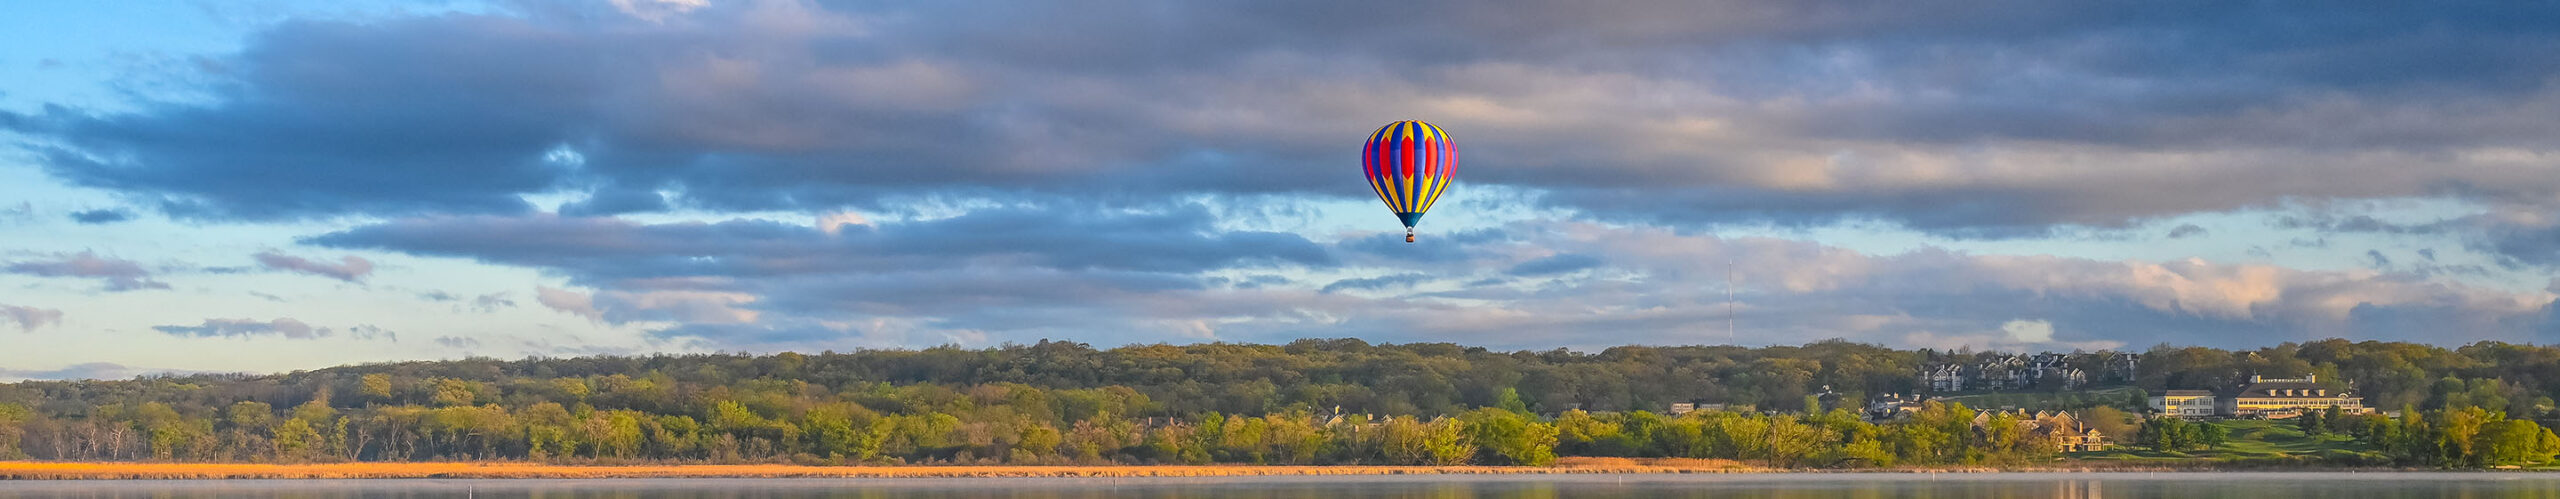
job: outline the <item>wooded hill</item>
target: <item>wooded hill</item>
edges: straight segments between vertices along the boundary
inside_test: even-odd
[[[1804,410],[1822,400],[1859,401],[1867,394],[1914,392],[1919,366],[1975,353],[1895,349],[1836,341],[1782,347],[1621,347],[1598,351],[1501,352],[1450,344],[1379,345],[1341,338],[1276,345],[1153,345],[1100,349],[1065,341],[982,349],[868,350],[848,353],[455,360],[361,365],[273,375],[191,375],[111,381],[39,381],[0,385],[0,455],[55,459],[271,461],[480,459],[868,462],[1043,462],[1540,463],[1557,453],[1755,459],[1782,465],[1851,466],[1905,463],[2005,462],[2051,456],[2034,442],[1969,430],[1972,411],[1950,406],[1922,421],[1872,425],[1844,412]],[[2146,390],[2224,386],[2252,375],[2318,374],[2322,382],[2352,385],[2378,407],[2480,408],[2519,420],[2546,416],[2560,371],[2560,348],[2487,343],[2451,349],[2419,344],[2331,340],[2242,351],[2156,346],[2143,354],[2137,385]],[[1746,406],[1781,414],[1721,412],[1675,417],[1655,415],[1671,403],[1692,401]],[[2135,410],[2133,397],[2108,403]]]

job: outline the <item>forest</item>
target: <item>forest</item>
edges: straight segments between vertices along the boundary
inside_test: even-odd
[[[1561,456],[1732,458],[1783,468],[2034,464],[2066,457],[2047,436],[2023,430],[2017,415],[1933,402],[1906,417],[1871,422],[1854,409],[1869,395],[1917,393],[1920,367],[1988,353],[1897,349],[1838,341],[1775,347],[1694,346],[1503,352],[1451,344],[1374,344],[1350,338],[1284,344],[1137,345],[1106,349],[1057,341],[979,349],[951,347],[847,352],[456,360],[368,364],[277,374],[153,376],[113,381],[31,381],[0,385],[0,459],[271,462],[515,460],[573,463],[694,462],[785,462],[806,464],[1109,463],[1444,464],[1544,465]],[[2450,348],[2419,344],[2328,340],[2244,350],[2158,346],[2143,352],[2133,385],[2148,391],[2223,387],[2250,377],[2311,374],[2400,414],[2303,417],[2321,430],[2354,435],[2365,451],[2320,458],[2355,465],[2471,467],[2546,463],[2560,445],[2545,426],[2560,376],[2560,348],[2490,342]],[[2206,425],[2142,419],[2138,395],[2089,407],[2032,407],[2078,411],[2126,445],[2168,452],[2217,445]],[[1667,415],[1670,403],[1724,403],[1724,409]]]

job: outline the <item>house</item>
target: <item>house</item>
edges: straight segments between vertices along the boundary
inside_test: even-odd
[[[1972,423],[1978,432],[1997,414],[2010,414],[2026,434],[2052,444],[2055,450],[2062,452],[2076,452],[2100,450],[2110,445],[2106,440],[2106,436],[2067,411],[2031,411],[2018,410],[2014,411],[1985,411],[1977,413]]]
[[[2150,407],[2162,415],[2187,419],[2194,419],[2208,417],[2220,414],[2214,393],[2204,390],[2168,390],[2150,398]]]
[[[1722,411],[1727,409],[1727,404],[1718,403],[1683,402],[1670,404],[1668,408],[1669,415],[1677,416],[1699,411]]]
[[[2058,411],[2050,415],[2040,415],[2036,420],[2039,426],[2036,430],[2039,434],[2049,439],[2062,452],[2079,452],[2100,450],[2110,445],[2102,433],[2066,411]]]
[[[1960,392],[1965,390],[1967,378],[1964,372],[1963,366],[1955,364],[1942,364],[1927,368],[1924,377],[1932,392]]]
[[[1980,385],[1978,389],[1998,391],[2021,389],[2026,388],[2030,380],[2025,372],[2025,359],[2012,355],[2003,355],[1980,363],[1975,370],[1973,382]]]
[[[2276,379],[2253,375],[2249,383],[2220,398],[2220,414],[2236,417],[2290,418],[2308,410],[2325,410],[2330,407],[2337,407],[2350,415],[2372,412],[2362,404],[2361,398],[2342,392],[2330,390],[2316,382],[2316,374],[2297,379]]]
[[[2105,360],[2104,374],[2110,381],[2130,382],[2138,377],[2139,354],[2129,353],[2115,353]]]
[[[2082,424],[2064,431],[2058,430],[2053,436],[2055,444],[2061,452],[2085,452],[2102,450],[2112,445],[2103,434],[2094,428]]]
[[[2133,383],[2139,359],[2137,354],[2104,352],[2100,353],[2048,353],[2028,355],[1995,353],[1932,356],[1931,361],[1921,366],[1919,374],[1923,386],[1933,393],[2021,390],[2076,390],[2094,386],[2113,386]]]
[[[1897,419],[1918,411],[1923,407],[1922,400],[1917,395],[1907,396],[1900,394],[1890,394],[1871,400],[1864,411],[1867,418],[1871,421],[1883,421]]]
[[[2029,384],[2041,387],[2057,387],[2063,390],[2077,390],[2087,383],[2088,377],[2086,372],[2072,364],[2072,356],[2052,353],[2044,353],[2033,356],[2026,371]]]

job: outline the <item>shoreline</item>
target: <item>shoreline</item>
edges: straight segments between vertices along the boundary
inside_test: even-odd
[[[1596,464],[1544,467],[1486,466],[1244,465],[927,465],[829,466],[773,464],[574,465],[510,462],[313,463],[309,464],[221,463],[0,461],[0,480],[174,480],[197,479],[405,479],[428,478],[477,479],[764,478],[861,478],[884,479],[942,478],[1110,478],[1403,475],[1648,474],[1766,472],[1779,470],[1735,464],[1705,463],[1686,465],[1632,464]]]
[[[1835,470],[1770,468],[1723,460],[1657,460],[1589,459],[1546,467],[1490,466],[1249,465],[941,465],[823,466],[772,464],[569,465],[514,462],[314,463],[308,464],[0,461],[0,480],[225,480],[248,479],[636,479],[659,478],[842,478],[865,479],[1010,478],[1172,478],[1318,476],[1670,474],[1916,474],[2193,472],[2412,472],[2444,470],[2307,467],[2300,468],[2157,466],[2079,466],[1896,468]]]

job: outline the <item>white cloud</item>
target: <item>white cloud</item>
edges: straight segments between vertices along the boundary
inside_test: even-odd
[[[2049,322],[2041,320],[2022,320],[2009,321],[2001,326],[2001,330],[2009,335],[2009,340],[2020,343],[2046,343],[2053,341],[2054,331],[2053,325]]]
[[[654,22],[662,22],[668,18],[684,14],[710,5],[708,0],[610,0],[612,5],[619,11],[639,19]]]
[[[267,321],[260,321],[249,319],[206,319],[198,326],[180,326],[172,325],[154,326],[155,330],[174,336],[247,338],[258,336],[279,336],[289,339],[315,339],[329,336],[334,333],[330,328],[315,327],[294,318],[279,318]],[[360,325],[368,330],[359,333],[360,339],[369,339],[381,333],[378,329]]]
[[[545,286],[537,286],[536,298],[539,303],[554,310],[586,318],[592,321],[603,321],[603,314],[594,306],[593,297],[587,294],[565,289],[552,288]]]
[[[820,214],[816,218],[815,227],[822,232],[829,235],[837,235],[843,226],[850,225],[869,227],[873,223],[860,213],[849,211],[839,211]]]
[[[348,255],[341,257],[340,262],[335,264],[292,256],[273,251],[264,251],[254,255],[255,259],[263,268],[321,276],[348,282],[360,282],[374,271],[374,263],[358,256]]]
[[[5,319],[16,324],[23,331],[31,332],[39,328],[49,325],[59,325],[63,316],[62,310],[0,304],[0,319]]]

